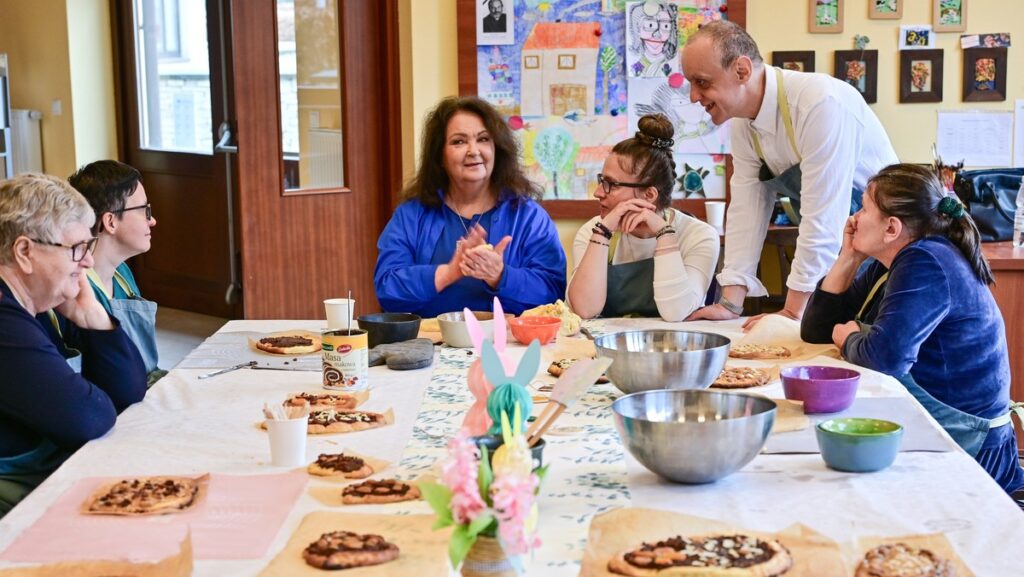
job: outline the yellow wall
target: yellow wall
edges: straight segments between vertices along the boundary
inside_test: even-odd
[[[67,27],[67,13],[65,0],[40,0],[28,2],[20,0],[0,0],[0,51],[9,55],[11,103],[13,108],[37,109],[43,113],[41,123],[44,172],[67,177],[75,169],[74,132],[71,104],[70,67]],[[58,99],[62,101],[63,112],[59,117],[51,114],[51,102]]]
[[[41,124],[44,172],[63,177],[69,176],[80,164],[101,158],[117,157],[113,78],[108,2],[104,0],[0,0],[0,51],[9,55],[11,100],[12,108],[37,109],[43,113]],[[61,115],[53,115],[52,105],[55,100],[61,100]]]
[[[74,136],[74,165],[81,166],[97,160],[114,158],[118,155],[109,4],[106,0],[67,0],[67,25],[72,99],[65,104],[65,113],[73,118]],[[54,172],[59,176],[68,177],[71,172]]]
[[[429,111],[441,98],[458,94],[456,15],[456,0],[401,0],[400,18],[406,18],[400,25],[404,38],[411,39],[407,46],[403,43],[402,49],[404,53],[402,75],[403,99],[403,174],[406,179],[415,171],[415,159],[418,155],[423,119]],[[412,115],[405,115],[407,105]]]
[[[931,0],[905,0],[902,20],[868,20],[867,15],[868,0],[845,0],[845,32],[838,34],[811,34],[807,32],[807,0],[747,0],[747,28],[758,43],[763,56],[769,61],[773,50],[816,50],[816,71],[831,73],[834,50],[852,49],[855,33],[871,37],[870,48],[879,50],[878,102],[871,106],[886,128],[901,160],[912,162],[931,162],[931,145],[935,138],[936,110],[972,109],[1011,110],[1014,99],[1024,98],[1024,66],[1020,62],[1024,49],[1024,1],[974,0],[968,3],[967,33],[1009,32],[1017,45],[1009,49],[1006,102],[961,103],[962,52],[959,46],[959,33],[939,33],[935,47],[944,49],[943,87],[944,99],[942,103],[898,104],[899,79],[898,29],[900,24],[931,24]],[[412,26],[402,29],[412,66],[403,65],[403,164],[406,177],[415,169],[414,151],[418,151],[418,141],[424,115],[438,99],[458,92],[455,0],[402,0]],[[584,220],[560,220],[555,222],[570,262],[572,238]],[[774,265],[766,263],[766,269],[775,269]]]
[[[756,40],[764,58],[770,62],[772,50],[816,50],[816,72],[832,73],[834,50],[853,50],[853,35],[867,35],[871,40],[868,49],[878,49],[878,102],[871,106],[884,125],[900,159],[907,162],[928,163],[932,161],[931,147],[936,135],[937,110],[975,109],[996,110],[1011,110],[1015,99],[1024,98],[1024,69],[1021,62],[1024,43],[1024,2],[1016,1],[975,0],[967,3],[967,31],[963,33],[1010,32],[1014,45],[1008,51],[1007,100],[1003,102],[961,102],[962,54],[959,44],[960,33],[937,33],[935,48],[944,49],[943,84],[943,102],[937,103],[899,104],[899,69],[898,32],[900,24],[932,24],[932,0],[904,0],[903,18],[899,20],[872,20],[867,18],[868,0],[846,0],[844,32],[837,34],[811,34],[807,32],[807,2],[803,0],[748,0],[747,5],[747,29]]]

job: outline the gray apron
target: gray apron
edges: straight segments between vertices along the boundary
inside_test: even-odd
[[[800,203],[802,183],[802,173],[799,162],[777,175],[773,174],[765,161],[759,139],[756,133],[751,131],[754,148],[761,162],[761,166],[759,170],[759,179],[768,191],[789,199],[796,215],[800,214]],[[784,90],[782,69],[775,69],[777,81],[777,99],[789,142],[798,159],[802,161],[796,142],[794,129],[788,103]],[[851,207],[850,214],[857,212],[862,206],[863,191],[853,188],[851,192]],[[797,220],[794,225],[799,224]]]
[[[620,235],[616,233],[610,243],[607,277],[606,303],[600,315],[605,318],[620,317],[660,317],[653,295],[654,267],[654,257],[628,263],[615,265],[611,263]]]
[[[108,300],[111,316],[118,320],[122,329],[136,346],[144,362],[148,377],[146,385],[151,385],[167,373],[158,367],[158,351],[156,341],[156,330],[155,326],[157,307],[157,303],[144,299],[138,295],[121,275],[115,271],[113,278],[126,294],[127,298],[112,298]],[[90,280],[99,287],[99,280],[90,275]]]
[[[0,458],[0,518],[4,515],[45,479],[68,457],[69,453],[59,448],[47,439],[43,439],[34,449],[18,455]],[[64,345],[65,362],[77,373],[81,374],[82,364],[82,357],[79,351]],[[48,315],[62,341],[63,337],[55,313],[51,310]]]

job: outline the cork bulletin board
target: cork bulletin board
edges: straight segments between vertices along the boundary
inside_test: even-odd
[[[586,0],[547,2],[540,0],[504,0],[493,4],[488,0],[457,0],[459,73],[459,94],[481,96],[501,111],[519,138],[528,175],[544,189],[544,205],[553,218],[588,218],[598,213],[597,201],[592,199],[598,172],[614,144],[636,132],[636,119],[649,112],[665,113],[675,125],[674,159],[677,166],[677,182],[672,205],[703,219],[705,200],[728,200],[728,179],[731,174],[727,124],[717,128],[699,105],[689,103],[689,85],[681,73],[681,54],[687,37],[704,22],[725,18],[745,26],[746,0]],[[668,38],[664,49],[653,55],[647,49],[650,38]],[[492,26],[483,34],[486,19],[500,17],[500,28]]]

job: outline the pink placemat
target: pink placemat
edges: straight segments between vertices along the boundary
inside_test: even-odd
[[[191,527],[195,559],[250,559],[263,557],[307,482],[307,474],[303,471],[282,474],[239,476],[211,474],[206,499],[193,509],[181,514],[144,517],[121,517],[80,514],[79,509],[82,502],[102,483],[122,478],[87,478],[79,481],[56,501],[41,517],[0,555],[0,559],[13,562],[50,562],[87,559],[126,559],[136,561],[156,561],[175,552],[186,530]]]

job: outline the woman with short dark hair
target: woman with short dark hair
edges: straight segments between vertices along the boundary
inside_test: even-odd
[[[96,298],[110,314],[119,320],[123,329],[137,346],[146,366],[150,386],[167,373],[158,367],[158,351],[156,341],[156,321],[157,303],[144,299],[127,262],[129,258],[148,252],[151,247],[151,230],[157,223],[138,170],[126,164],[113,160],[100,160],[82,167],[68,179],[69,183],[88,200],[96,215],[95,231],[98,238],[93,255],[94,265],[86,271]]]
[[[479,98],[451,98],[444,99],[426,118],[418,173],[402,193],[406,199],[396,210],[379,239],[375,279],[377,297],[384,310],[416,313],[426,317],[464,309],[490,311],[494,295],[500,299],[506,312],[515,313],[562,298],[565,287],[565,257],[553,221],[534,199],[539,199],[540,191],[524,174],[518,160],[518,146],[509,126],[492,106]]]
[[[848,361],[899,379],[965,451],[972,455],[1008,493],[1024,488],[1024,472],[1018,462],[1017,445],[1009,413],[1009,359],[1002,316],[988,287],[994,279],[982,252],[977,227],[958,199],[945,191],[936,175],[929,168],[908,164],[889,165],[869,180],[862,209],[847,221],[840,257],[812,295],[802,321],[802,339],[816,343],[834,342]],[[876,259],[858,275],[858,270],[869,257]]]

